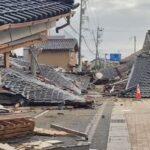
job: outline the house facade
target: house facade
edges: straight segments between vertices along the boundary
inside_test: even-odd
[[[65,39],[50,39],[43,45],[41,45],[37,48],[41,50],[40,51],[37,56],[37,60],[39,64],[43,64],[50,65],[56,67],[61,67],[67,71],[73,71],[73,70],[78,64],[78,43],[76,39],[67,39],[63,38]],[[31,57],[30,48],[25,48],[24,51],[24,58],[26,61],[30,61],[31,59]]]

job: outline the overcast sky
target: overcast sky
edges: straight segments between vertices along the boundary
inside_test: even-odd
[[[119,0],[89,0],[88,5],[86,12],[86,15],[89,16],[89,22],[85,22],[84,27],[88,28],[87,27],[91,30],[89,31],[84,31],[84,35],[91,50],[95,51],[95,49],[92,35],[90,31],[96,30],[96,28],[99,24],[99,26],[104,28],[103,37],[102,36],[103,41],[101,45],[100,46],[100,50],[101,57],[103,57],[105,52],[106,53],[115,52],[119,52],[123,54],[123,57],[127,56],[133,52],[133,36],[137,36],[137,48],[138,50],[142,48],[146,32],[146,31],[150,29],[150,0],[125,0],[127,1]],[[69,27],[64,29],[60,34],[64,34],[69,37],[74,37],[78,38],[78,35]],[[78,32],[79,22],[79,9],[78,9],[76,14],[72,19],[72,25]],[[83,55],[89,59],[93,59],[94,55],[90,52],[89,52],[83,42],[82,51],[82,55]],[[75,0],[78,1],[80,0]]]

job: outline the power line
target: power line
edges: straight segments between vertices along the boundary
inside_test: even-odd
[[[70,33],[68,31],[64,30],[64,33],[73,38],[75,37]]]
[[[69,26],[75,33],[79,35],[79,32],[70,24]]]
[[[90,48],[88,45],[86,40],[84,36],[83,35],[83,40],[86,46],[90,53],[94,55],[95,57],[95,54]]]
[[[91,54],[95,55],[95,54],[88,45],[85,37],[82,35],[82,38],[85,44],[85,45],[89,51],[90,53],[91,51]],[[79,35],[79,33],[71,24],[69,25],[74,32]]]

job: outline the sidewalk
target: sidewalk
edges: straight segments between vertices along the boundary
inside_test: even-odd
[[[124,104],[127,111],[126,110],[125,116],[127,121],[129,132],[131,142],[132,146],[132,150],[150,150],[150,100],[148,99],[144,99],[146,100],[138,101],[126,101]]]
[[[121,103],[116,102],[114,105],[113,111],[112,111],[110,127],[109,132],[108,142],[107,146],[107,150],[129,150],[131,149],[131,145],[129,139],[129,135],[128,131],[127,124],[125,117],[124,108],[121,104]]]

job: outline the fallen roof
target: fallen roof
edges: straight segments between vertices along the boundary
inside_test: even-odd
[[[142,51],[140,55],[137,58],[134,64],[133,65],[128,81],[126,88],[126,90],[121,93],[121,96],[128,97],[135,97],[136,88],[139,83],[140,86],[143,99],[144,98],[149,98],[150,96],[150,67],[149,69],[150,63],[150,52],[149,54],[150,48],[150,32],[149,30],[146,34],[146,35]]]
[[[3,69],[2,71],[1,69],[2,76],[4,76],[3,82],[3,86],[8,89],[17,94],[20,94],[24,99],[25,97],[25,102],[31,104],[62,104],[70,103],[68,104],[79,103],[86,103],[84,99],[80,97],[70,93],[52,85],[42,82],[30,76],[24,75],[15,71],[11,70]]]
[[[44,43],[44,44],[39,47],[43,49],[41,50],[72,50],[76,49],[77,51],[78,47],[78,43],[77,40],[73,38],[74,39],[50,39]]]
[[[135,64],[134,64],[130,75],[129,78],[126,88],[126,89],[123,93],[124,96],[127,97],[135,97],[136,88],[139,83],[140,86],[143,99],[144,98],[146,98],[150,97],[150,69],[149,65],[150,67],[150,55],[145,54],[141,54],[143,55],[138,56],[136,61]]]
[[[63,14],[69,13],[73,7],[73,2],[71,3],[63,1],[53,0],[14,0],[2,0],[4,1],[0,1],[0,26],[8,24],[12,24],[29,22],[34,21],[41,20],[49,18]]]
[[[61,73],[58,72],[54,70],[54,68],[48,65],[39,65],[40,69],[39,71],[41,72],[42,77],[44,77],[49,80],[49,83],[65,90],[68,90],[76,94],[80,95],[81,93],[81,89],[78,89],[80,88],[76,86],[70,78],[68,78]],[[11,63],[15,66],[14,67],[13,69],[14,69],[19,72],[22,73],[23,73],[23,72],[22,68],[21,67],[25,67],[29,68],[30,64],[29,62],[23,61],[16,59],[12,59],[15,61]],[[19,67],[20,65],[20,69],[21,68],[20,70]],[[14,63],[15,62],[17,63]]]

